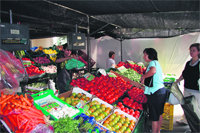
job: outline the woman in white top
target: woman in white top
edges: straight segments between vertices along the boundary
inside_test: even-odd
[[[115,57],[115,52],[114,51],[110,51],[109,54],[109,58],[106,63],[106,67],[107,69],[111,68],[115,68],[116,64],[114,59]]]

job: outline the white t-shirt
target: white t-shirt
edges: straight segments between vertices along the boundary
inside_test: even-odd
[[[115,64],[116,64],[114,59],[110,58],[109,58],[106,63],[106,67],[107,69],[110,68],[115,68]]]

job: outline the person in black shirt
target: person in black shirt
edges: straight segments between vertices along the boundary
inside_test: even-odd
[[[76,55],[76,51],[74,50],[71,51],[71,55],[69,52],[69,50],[67,50],[67,46],[69,45],[65,44],[64,43],[63,48],[64,50],[59,52],[57,56],[57,58],[55,62],[57,63],[57,75],[56,86],[59,91],[59,93],[62,93],[68,91],[67,85],[70,80],[71,82],[71,76],[72,78],[71,72],[66,70],[65,65],[67,61],[68,60],[73,58],[77,59]]]
[[[200,58],[199,60],[200,50],[199,52],[200,45],[199,43],[195,43],[190,46],[190,55],[192,58],[191,60],[187,62],[181,76],[180,75],[179,79],[175,82],[178,83],[182,80],[184,80],[184,94],[185,98],[187,96],[194,95],[197,100],[199,107],[200,107],[200,87],[198,83],[199,77],[199,66]],[[180,121],[175,121],[180,124],[187,124],[187,122],[185,118],[185,116],[183,116]]]

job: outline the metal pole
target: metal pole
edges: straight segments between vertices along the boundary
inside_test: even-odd
[[[90,37],[89,39],[90,35],[90,18],[87,14],[88,27],[87,28],[87,48],[88,62],[88,72],[92,71],[90,69],[90,59],[89,61],[90,55]]]
[[[10,24],[13,24],[12,17],[12,10],[9,10],[10,18]]]
[[[123,61],[122,52],[122,38],[120,39],[121,51],[121,61]]]

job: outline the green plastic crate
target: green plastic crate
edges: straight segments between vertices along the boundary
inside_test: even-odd
[[[56,106],[60,106],[67,105],[69,107],[73,107],[71,108],[75,109],[74,107],[61,100],[61,99],[55,96],[53,90],[48,90],[41,92],[31,95],[33,97],[34,101],[34,106],[38,109],[42,111],[46,116],[51,116],[52,119],[56,120],[58,119],[47,111],[48,109],[48,107],[47,106],[52,106],[50,107]],[[55,102],[53,105],[49,105],[42,107],[41,108],[43,102],[44,105],[45,104],[48,102],[44,102],[49,100],[50,100],[51,100]],[[73,116],[72,117],[72,118],[76,117],[76,116],[81,114],[83,111],[84,110],[80,108],[79,110],[78,108],[79,112],[80,113],[78,113]],[[41,104],[40,106],[38,103],[39,101]],[[44,101],[42,101],[43,99]]]

